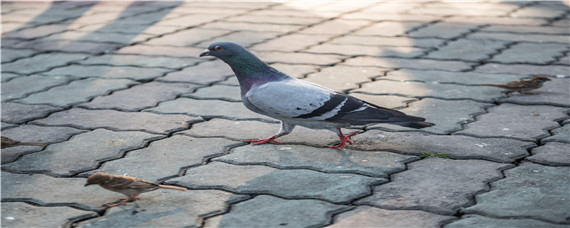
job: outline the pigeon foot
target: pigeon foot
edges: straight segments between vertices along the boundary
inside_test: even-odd
[[[249,143],[253,143],[253,145],[259,145],[269,143],[277,144],[278,145],[282,145],[282,143],[276,140],[275,141],[275,137],[271,137],[271,138],[264,139],[250,140],[244,140],[244,142]]]
[[[341,141],[341,143],[337,145],[333,146],[330,146],[330,148],[336,148],[340,150],[343,150],[347,144],[347,143],[352,145],[353,143],[353,141],[349,138],[358,134],[358,132],[353,133],[349,135],[345,135],[340,131],[342,130],[338,129],[338,135]]]

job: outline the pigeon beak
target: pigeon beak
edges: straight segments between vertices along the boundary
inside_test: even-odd
[[[210,52],[211,54],[210,50],[207,49],[205,50],[201,53],[200,53],[199,57],[208,56],[210,56]]]

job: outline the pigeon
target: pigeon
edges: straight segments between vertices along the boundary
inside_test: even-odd
[[[552,80],[545,76],[535,76],[529,79],[523,79],[516,81],[512,81],[508,82],[505,84],[491,84],[487,83],[485,84],[481,84],[479,85],[490,86],[494,86],[507,89],[512,91],[516,91],[521,94],[529,94],[533,93],[529,91],[541,88],[544,82]]]
[[[389,123],[418,129],[433,126],[433,123],[425,122],[424,118],[407,115],[399,111],[381,107],[367,102],[346,94],[338,92],[320,85],[291,77],[266,64],[246,49],[238,44],[230,42],[214,42],[198,56],[213,56],[219,58],[230,66],[237,78],[240,86],[242,102],[249,109],[254,112],[280,120],[281,124],[280,130],[274,135],[268,138],[255,140],[244,140],[255,145],[268,143],[281,144],[277,138],[291,133],[295,126],[298,125],[314,129],[326,129],[336,132],[341,142],[337,145],[330,147],[342,150],[347,144],[354,144],[350,138],[358,134],[358,132],[347,135],[342,134],[341,128],[355,126],[364,126],[377,123]]]
[[[23,142],[15,140],[12,139],[7,137],[1,136],[1,149],[18,146],[42,146],[42,147],[47,145],[46,143],[38,142]]]
[[[123,200],[118,203],[114,204],[105,204],[106,206],[111,207],[122,205],[136,200],[138,195],[145,192],[153,191],[160,188],[171,189],[186,191],[186,189],[178,186],[162,185],[144,180],[139,178],[117,175],[113,175],[105,173],[97,173],[88,177],[85,186],[97,184],[106,189],[109,190],[121,193],[129,197],[127,198],[119,198]]]

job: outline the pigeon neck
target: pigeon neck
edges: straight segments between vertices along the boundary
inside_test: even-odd
[[[251,87],[271,81],[281,80],[279,79],[287,78],[288,76],[282,73],[271,67],[262,61],[252,54],[248,52],[248,53],[240,56],[236,56],[222,60],[225,62],[231,67],[237,78],[239,82],[241,89],[242,96],[249,91]]]

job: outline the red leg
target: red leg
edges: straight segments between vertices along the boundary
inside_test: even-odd
[[[347,144],[347,143],[352,145],[353,143],[353,141],[349,138],[358,134],[358,132],[353,133],[349,135],[345,135],[342,133],[340,127],[338,130],[338,135],[341,141],[341,143],[337,145],[333,146],[330,146],[330,148],[337,148],[340,150],[344,149],[344,148]]]
[[[287,133],[283,133],[285,134],[281,134],[275,135],[271,137],[266,139],[248,140],[244,140],[244,142],[251,143],[252,143],[255,145],[259,145],[267,143],[272,143],[276,144],[281,145],[282,143],[276,140],[275,139],[284,135],[289,134]]]
[[[110,203],[103,204],[106,206],[109,207],[113,207],[125,204],[128,202],[130,202],[128,198],[119,198],[122,200],[119,202],[114,204]]]

